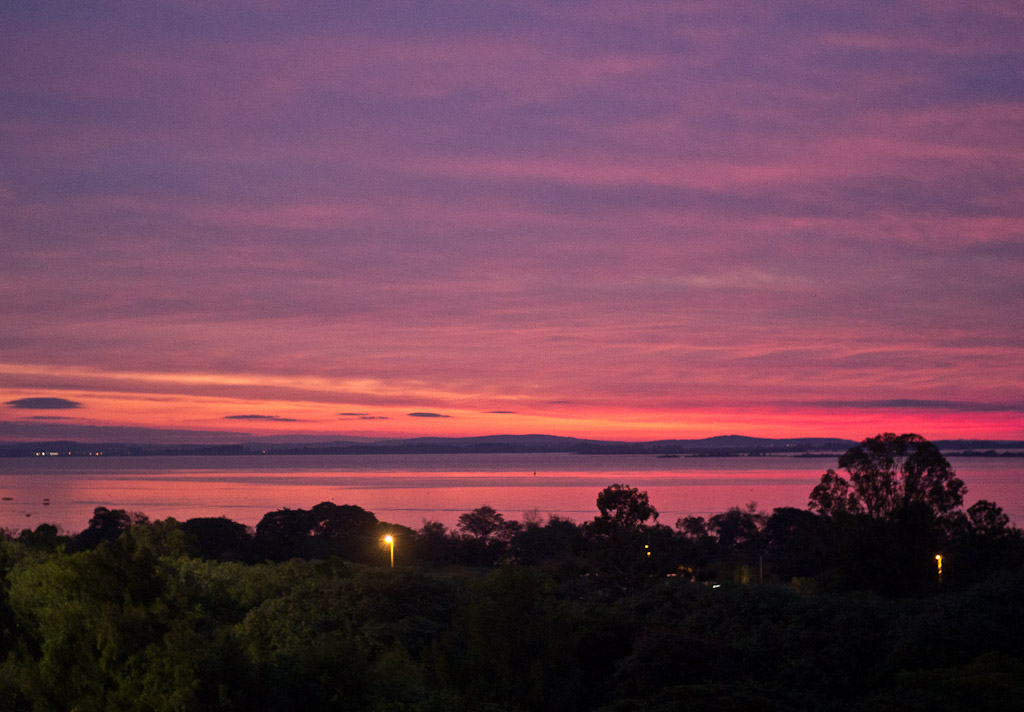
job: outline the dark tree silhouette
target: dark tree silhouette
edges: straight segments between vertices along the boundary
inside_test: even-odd
[[[311,534],[314,525],[313,514],[307,510],[286,508],[266,513],[256,527],[256,542],[262,553],[272,559],[281,560],[297,556]]]
[[[851,490],[849,481],[836,473],[833,469],[829,469],[823,474],[819,483],[811,492],[809,503],[809,509],[831,516],[853,513],[857,510],[859,505],[854,494]]]
[[[809,505],[812,510],[831,516],[843,513],[865,514],[872,519],[886,519],[917,506],[925,506],[937,520],[952,520],[962,508],[966,487],[935,445],[918,435],[885,433],[865,440],[842,455],[837,464],[849,474],[849,481],[830,469],[810,494]]]
[[[620,484],[612,484],[601,491],[597,498],[597,506],[600,513],[595,522],[602,528],[624,528],[635,529],[640,527],[650,520],[655,523],[660,513],[649,503],[648,494],[636,488]]]
[[[513,560],[522,565],[540,565],[545,563],[564,562],[572,558],[579,534],[579,527],[570,520],[552,516],[544,526],[535,521],[527,522],[526,526],[512,539],[511,551]]]
[[[22,530],[18,537],[19,542],[29,547],[49,552],[55,552],[61,545],[69,542],[71,538],[62,534],[54,524],[42,523],[36,527],[35,531],[28,529]]]
[[[718,543],[722,548],[735,550],[739,548],[758,544],[761,537],[761,531],[766,519],[764,513],[756,511],[756,503],[751,502],[746,508],[733,507],[723,513],[717,514],[711,517],[708,522],[708,528],[717,538]]]
[[[278,560],[295,557],[308,558],[325,558],[335,555],[349,560],[369,562],[375,560],[381,524],[373,513],[355,505],[337,505],[331,502],[321,502],[309,510],[282,509],[266,514],[256,527],[256,543],[265,556]]]
[[[506,525],[503,515],[489,506],[485,505],[474,510],[460,515],[458,519],[457,527],[460,533],[466,536],[478,539],[487,539],[491,537],[499,537]]]
[[[356,505],[339,505],[329,502],[323,502],[314,506],[311,511],[312,521],[311,536],[302,555],[314,558],[325,558],[332,555],[355,561],[371,561],[377,555],[378,543],[377,529],[379,522],[374,514]]]
[[[322,502],[312,507],[313,527],[312,534],[330,539],[341,539],[350,537],[373,536],[378,522],[377,517],[372,513],[356,505],[337,505],[331,502]]]
[[[1000,539],[1011,535],[1015,531],[1010,525],[1010,519],[996,503],[986,500],[980,500],[967,509],[967,513],[972,533],[978,536],[994,539]]]
[[[463,560],[479,565],[490,565],[503,560],[508,550],[510,542],[521,529],[520,523],[514,520],[506,521],[502,515],[491,507],[485,505],[459,516],[457,527],[460,534],[459,546]]]
[[[688,516],[677,519],[675,526],[683,538],[692,542],[704,542],[712,538],[708,530],[708,523],[703,516]]]
[[[934,445],[918,435],[885,433],[865,440],[842,455],[838,464],[850,475],[848,480],[829,469],[809,496],[809,507],[831,521],[837,540],[836,580],[841,587],[873,589],[887,594],[900,594],[922,589],[935,583],[935,556],[962,536],[968,524],[962,501],[967,488]]]
[[[656,525],[658,512],[649,502],[648,493],[616,482],[600,491],[596,503],[600,514],[581,528],[587,542],[589,565],[598,575],[603,584],[623,593],[636,590],[648,577],[665,567],[671,546],[672,532],[668,527]]]
[[[415,532],[413,543],[415,550],[415,559],[420,562],[441,563],[447,563],[453,560],[455,555],[452,539],[448,536],[448,531],[444,524],[438,521],[430,520],[424,520],[421,528]]]
[[[202,517],[189,519],[180,525],[181,530],[191,537],[197,552],[201,557],[208,559],[248,561],[253,557],[253,535],[247,526],[224,517]]]
[[[132,526],[149,523],[148,517],[140,513],[130,513],[122,509],[111,509],[101,506],[95,508],[87,529],[76,536],[73,542],[73,548],[77,550],[93,549],[102,542],[115,540]]]
[[[827,519],[808,511],[790,507],[775,508],[765,524],[764,533],[767,543],[766,558],[774,575],[786,582],[795,577],[808,577],[817,575],[826,570],[835,557],[835,548],[831,522]]]

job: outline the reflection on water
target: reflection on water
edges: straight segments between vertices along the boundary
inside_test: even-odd
[[[0,459],[0,527],[18,530],[47,521],[74,533],[84,528],[97,505],[143,512],[153,519],[222,516],[253,526],[266,512],[282,508],[308,508],[321,501],[360,505],[385,520],[418,528],[428,518],[453,526],[459,514],[488,503],[512,519],[534,510],[583,521],[596,515],[596,493],[611,483],[620,482],[646,490],[661,513],[660,521],[671,526],[680,516],[713,514],[754,500],[764,510],[782,506],[806,507],[807,497],[822,472],[835,465],[835,458],[809,459],[785,457],[668,459],[627,455],[603,456],[563,454],[501,454],[493,455],[423,455],[32,458]],[[1024,482],[1021,459],[966,458],[950,460],[969,488],[968,504],[982,498],[997,501],[1018,525],[1024,524]]]

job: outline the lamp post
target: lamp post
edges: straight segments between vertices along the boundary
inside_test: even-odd
[[[938,583],[942,584],[941,583],[942,579],[942,558],[943,558],[941,554],[936,554],[935,557],[937,564],[937,571]]]
[[[394,539],[392,535],[389,534],[383,537],[383,542],[390,547],[390,567],[393,568],[394,566]]]

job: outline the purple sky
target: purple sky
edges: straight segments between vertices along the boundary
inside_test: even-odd
[[[348,3],[3,3],[0,15],[0,439],[103,436],[136,427],[173,431],[174,439],[301,433],[329,435],[464,435],[506,432],[648,439],[722,434],[869,436],[889,430],[934,436],[1024,437],[1024,5],[1013,2],[781,2]],[[35,398],[60,398],[76,407],[39,407]]]

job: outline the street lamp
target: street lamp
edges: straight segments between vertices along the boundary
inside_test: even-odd
[[[936,554],[935,558],[937,562],[937,571],[938,581],[941,585],[942,577],[942,558],[943,558],[941,554]]]
[[[394,566],[394,539],[392,535],[388,534],[389,535],[384,536],[382,541],[389,546],[390,550],[390,565],[392,569]]]

